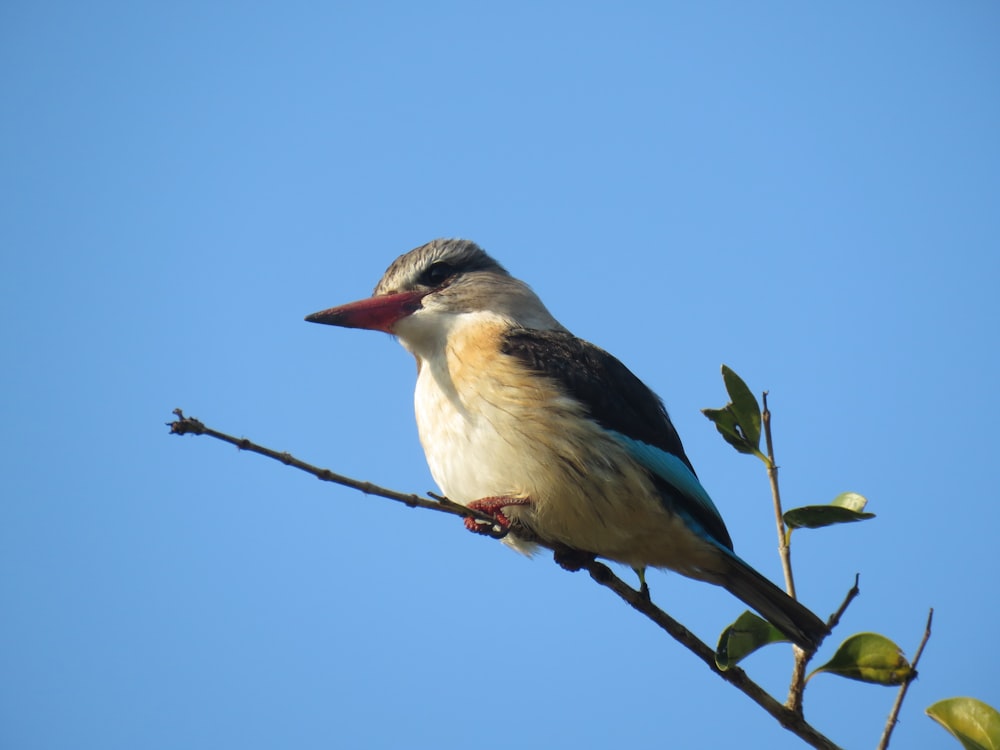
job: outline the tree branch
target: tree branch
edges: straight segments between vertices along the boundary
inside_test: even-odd
[[[767,455],[767,471],[772,493],[779,547],[779,552],[786,584],[786,591],[792,598],[796,598],[796,593],[790,557],[790,546],[788,536],[783,518],[782,504],[778,482],[778,466],[775,461],[771,428],[771,413],[768,407],[767,400],[768,392],[764,391],[762,395],[763,406],[762,419],[766,443]]]
[[[685,627],[654,604],[645,592],[631,588],[613,573],[609,567],[595,560],[589,560],[582,565],[594,581],[609,589],[701,659],[711,671],[741,691],[773,717],[785,728],[813,747],[823,750],[841,750],[836,745],[806,722],[800,710],[796,711],[780,703],[755,682],[738,666],[721,671],[716,664],[714,650],[699,639]],[[496,519],[432,493],[429,499],[419,495],[402,493],[350,478],[304,462],[285,452],[279,452],[256,444],[245,438],[237,438],[208,427],[195,418],[186,417],[180,409],[174,409],[176,420],[168,424],[171,434],[206,435],[251,452],[257,453],[306,472],[322,480],[336,483],[362,492],[403,503],[409,507],[418,507],[464,517],[472,517],[490,524],[497,539],[505,532],[496,526]],[[534,539],[537,543],[553,549],[542,540]]]
[[[771,414],[767,402],[768,392],[764,391],[762,395],[763,409],[761,415],[767,450],[766,462],[767,472],[771,489],[778,541],[778,549],[784,575],[787,594],[793,598],[797,598],[792,568],[789,536],[784,520],[778,478],[778,466],[775,459],[771,426]],[[794,660],[793,669],[785,705],[791,710],[801,715],[803,710],[803,704],[806,669],[811,656],[798,646],[793,646]]]
[[[898,720],[898,716],[910,684],[917,676],[917,665],[931,634],[931,628],[934,608],[930,608],[923,636],[914,655],[910,672],[903,681],[896,699],[888,718],[885,729],[876,750],[886,750],[889,745],[889,740]]]
[[[795,646],[794,651],[795,657],[788,695],[785,705],[790,709],[800,714],[803,710],[803,698],[808,665],[815,653],[808,653]],[[832,632],[840,620],[849,605],[859,594],[859,574],[856,574],[853,586],[848,592],[840,606],[828,619],[827,623],[828,629]]]
[[[807,723],[801,712],[797,712],[783,705],[756,683],[739,667],[731,667],[722,671],[716,664],[714,650],[703,642],[689,630],[658,607],[642,592],[631,588],[620,579],[603,563],[594,561],[585,566],[593,580],[611,590],[632,607],[652,621],[701,660],[714,673],[741,691],[773,717],[785,728],[813,747],[825,750],[837,750],[838,746]]]
[[[211,429],[193,417],[186,417],[179,408],[172,411],[178,419],[167,424],[170,428],[170,434],[185,435],[206,435],[233,445],[239,449],[257,453],[306,472],[321,480],[338,484],[357,490],[367,495],[374,495],[402,503],[412,508],[418,507],[462,517],[471,517],[489,524],[490,531],[485,534],[499,539],[506,535],[506,531],[498,526],[494,517],[480,511],[468,508],[439,495],[428,493],[430,499],[419,495],[402,493],[367,482],[356,480],[304,462],[285,452],[279,452],[257,444],[245,438],[239,438]]]
[[[839,623],[841,618],[852,601],[860,594],[859,581],[860,575],[856,573],[854,583],[852,587],[848,592],[839,608],[830,617],[826,623],[831,632]]]

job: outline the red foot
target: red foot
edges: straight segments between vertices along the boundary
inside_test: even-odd
[[[526,498],[494,497],[488,497],[470,502],[466,507],[486,513],[492,516],[503,530],[508,530],[512,522],[503,512],[504,507],[514,505],[530,505],[531,501]],[[491,529],[489,525],[470,516],[464,519],[465,528],[473,532],[483,534],[489,534]]]

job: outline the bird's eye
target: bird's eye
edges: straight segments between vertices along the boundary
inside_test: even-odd
[[[455,271],[454,267],[445,262],[435,262],[421,274],[419,280],[421,284],[432,287],[437,287],[441,285],[454,275]]]

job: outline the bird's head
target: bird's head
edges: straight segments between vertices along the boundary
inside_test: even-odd
[[[415,353],[444,341],[451,326],[472,315],[502,320],[512,326],[549,330],[562,328],[527,285],[509,274],[500,264],[473,242],[459,239],[437,239],[400,256],[389,266],[370,298],[331,308],[307,316],[306,321],[346,327],[383,331],[397,336],[406,347]]]

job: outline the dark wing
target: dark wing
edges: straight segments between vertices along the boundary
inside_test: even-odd
[[[532,370],[555,380],[587,409],[591,418],[607,430],[613,431],[632,456],[649,471],[669,508],[694,521],[711,538],[731,550],[732,541],[716,507],[699,482],[661,400],[621,362],[605,351],[566,332],[525,329],[511,329],[501,342],[501,352],[515,358]]]

